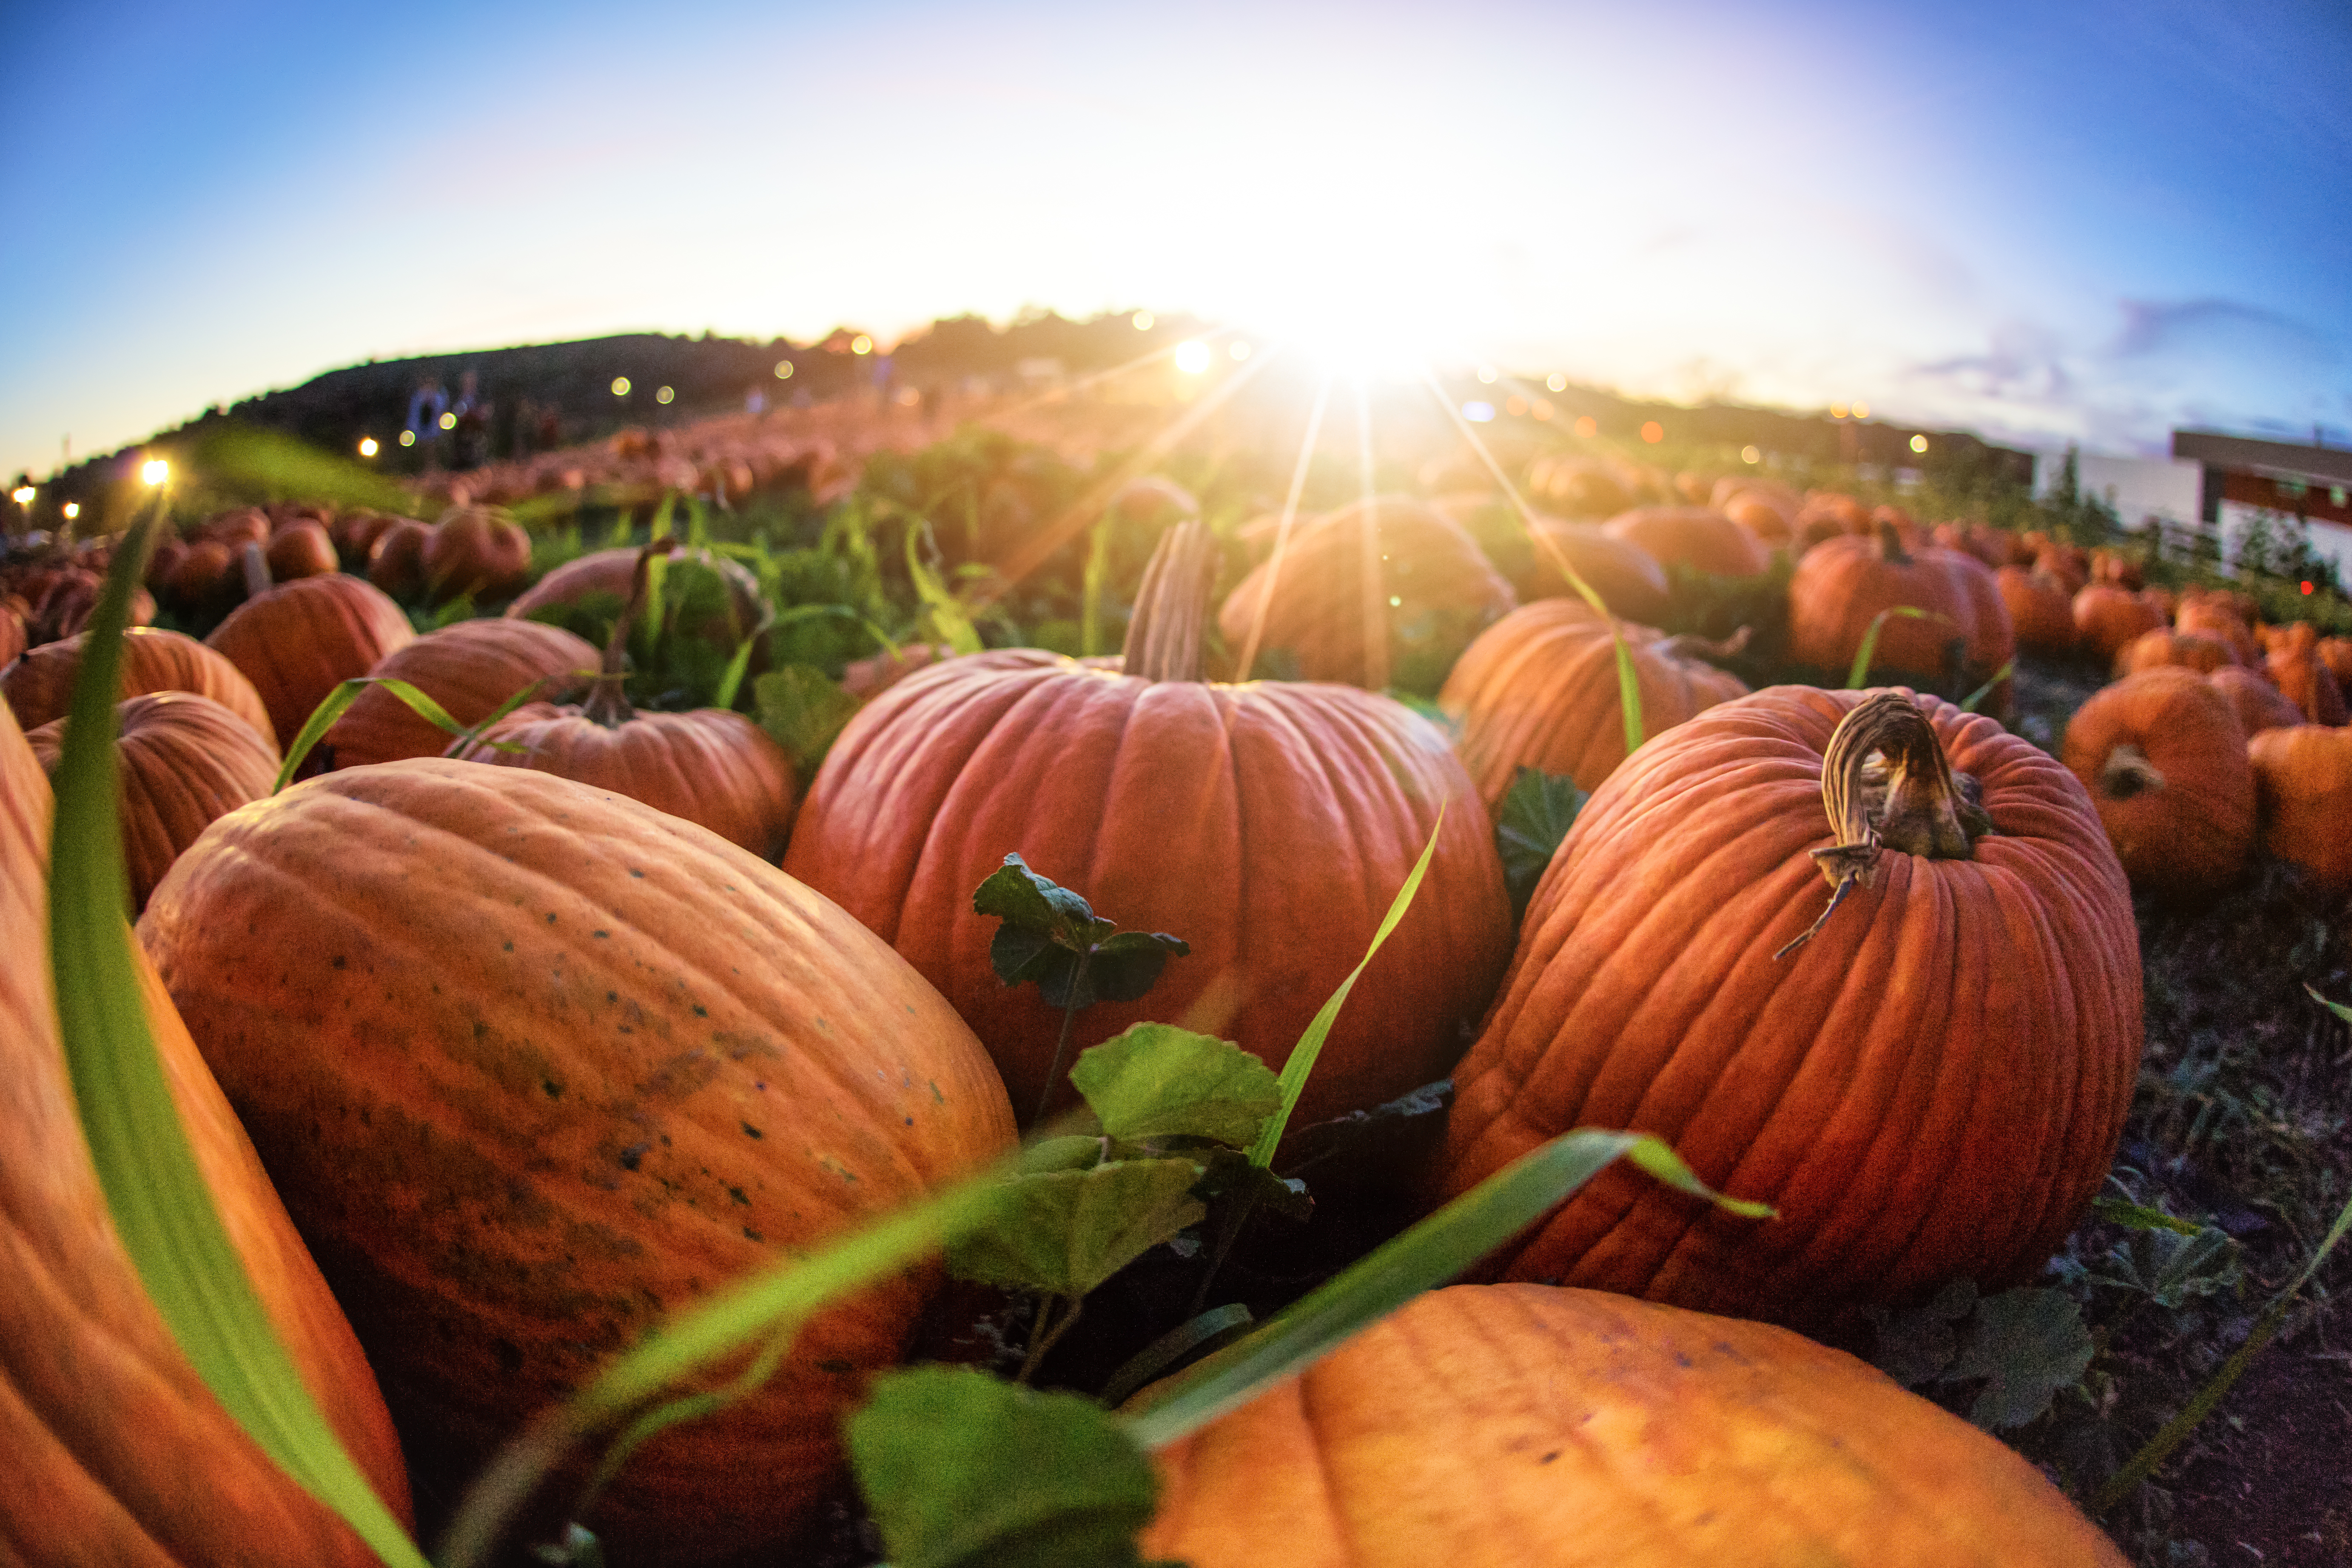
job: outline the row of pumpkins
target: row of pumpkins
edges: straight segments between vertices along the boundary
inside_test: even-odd
[[[1711,1184],[1779,1210],[1759,1226],[1612,1171],[1485,1265],[1488,1283],[1429,1295],[1308,1373],[1158,1457],[1166,1490],[1144,1549],[1192,1561],[1630,1562],[2120,1563],[2114,1548],[2009,1450],[1840,1354],[1751,1319],[1819,1330],[1965,1275],[1991,1289],[2032,1277],[2104,1180],[2137,1072],[2141,985],[2128,889],[2089,795],[2066,769],[1990,719],[1906,693],[1709,689],[1630,759],[1592,747],[1596,790],[1514,934],[1475,755],[1402,703],[1349,683],[1218,683],[1201,666],[1213,547],[1192,524],[1162,542],[1118,666],[1017,649],[944,659],[880,680],[801,797],[787,766],[761,784],[783,812],[716,832],[686,822],[734,787],[682,742],[590,784],[540,771],[558,745],[443,758],[444,735],[373,689],[330,731],[331,772],[214,819],[139,893],[153,1018],[232,1226],[339,1430],[397,1509],[407,1489],[352,1333],[405,1424],[475,1460],[667,1312],[817,1237],[887,1211],[998,1154],[1045,1088],[1062,1016],[995,979],[971,890],[1013,849],[1121,921],[1190,942],[1148,1002],[1090,1009],[1074,1047],[1149,1016],[1186,1018],[1276,1061],[1360,953],[1424,843],[1438,843],[1422,894],[1342,1013],[1298,1111],[1299,1124],[1371,1106],[1452,1071],[1458,1097],[1429,1200],[1454,1196],[1550,1135],[1584,1124],[1658,1131]],[[23,1453],[80,1511],[0,1487],[0,1518],[63,1521],[62,1542],[148,1562],[359,1562],[357,1543],[224,1426],[131,1283],[76,1157],[43,972],[20,943],[5,968],[7,1080],[42,1138],[0,1163],[22,1274],[83,1286],[20,1295],[5,1338]],[[204,644],[152,629],[127,637],[126,773],[149,713],[199,712],[209,728],[149,793],[160,816],[201,793],[199,760],[246,749],[268,765],[333,682],[362,670],[406,677],[469,724],[521,687],[597,669],[597,649],[519,616],[417,635],[380,591],[337,574],[257,592]],[[935,1280],[919,1274],[877,1288],[810,1322],[761,1392],[640,1449],[592,1518],[619,1561],[699,1561],[792,1534],[830,1484],[862,1374],[901,1354]],[[9,668],[0,747],[11,929],[37,929],[47,794],[16,728],[51,722],[79,644],[58,643]],[[1444,515],[1386,502],[1296,529],[1281,542],[1297,585],[1321,549],[1396,544],[1388,521]],[[1605,620],[1558,599],[1504,616],[1549,617],[1615,681]],[[622,736],[665,715],[626,715],[598,679],[585,711],[538,716]],[[1644,689],[1683,679],[1686,651],[1631,626]],[[59,1338],[112,1345],[112,1360],[25,1369]]]

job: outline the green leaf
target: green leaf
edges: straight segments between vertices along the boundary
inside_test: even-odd
[[[1252,1143],[1264,1121],[1282,1102],[1277,1077],[1260,1059],[1234,1044],[1164,1024],[1141,1023],[1082,1053],[1069,1076],[1109,1137],[1130,1143],[1175,1137],[1197,1137],[1241,1148]]]
[[[999,918],[1009,927],[1045,936],[1076,952],[1087,950],[1097,939],[1097,918],[1082,896],[1031,870],[1017,853],[1006,855],[1003,867],[985,879],[974,892],[973,906],[976,913]]]
[[[1963,711],[1975,712],[2000,683],[2012,677],[2015,662],[2013,658],[2005,663],[1981,685],[1965,698],[1959,705]]]
[[[1521,764],[1503,799],[1496,830],[1496,839],[1516,918],[1522,917],[1533,892],[1589,796],[1568,776],[1547,773]]]
[[[1446,1281],[1542,1216],[1612,1162],[1623,1157],[1671,1185],[1748,1217],[1763,1217],[1773,1212],[1762,1205],[1722,1197],[1699,1181],[1665,1143],[1651,1135],[1580,1129],[1554,1139],[1522,1157],[1276,1314],[1254,1332],[1148,1390],[1122,1412],[1139,1442],[1149,1448],[1161,1447],[1192,1432],[1298,1371],[1419,1293]]]
[[[890,1557],[898,1568],[1121,1568],[1139,1563],[1133,1539],[1157,1509],[1158,1481],[1150,1461],[1118,1420],[1083,1395],[1027,1390],[969,1368],[925,1367],[887,1373],[877,1380],[870,1402],[845,1423],[851,1462]]]
[[[2305,988],[2311,997],[2340,1019],[2352,1024],[2352,1006],[2327,999],[2306,982]]]
[[[1048,1005],[1078,1011],[1100,1000],[1138,1000],[1155,984],[1170,956],[1190,952],[1185,942],[1165,933],[1118,932],[1115,922],[1097,915],[1083,897],[1033,871],[1015,852],[974,891],[973,910],[1003,921],[991,942],[991,961],[999,980],[1007,986],[1034,983]]]
[[[828,749],[860,706],[857,700],[814,666],[793,664],[756,678],[753,682],[754,714],[759,726],[785,751],[803,784],[814,776]]]
[[[2022,1287],[1979,1300],[1957,1352],[1938,1380],[1945,1382],[1986,1380],[1969,1412],[1970,1422],[1990,1432],[2027,1425],[2046,1412],[2055,1393],[2079,1383],[2096,1349],[2074,1298],[2059,1290]]]
[[[1959,1351],[1958,1324],[1969,1317],[1978,1302],[1974,1281],[1964,1279],[1948,1283],[1928,1304],[1899,1312],[1881,1306],[1864,1309],[1875,1331],[1871,1363],[1904,1388],[1916,1388],[1942,1378]]]
[[[1081,1298],[1136,1258],[1204,1216],[1205,1207],[1190,1194],[1201,1169],[1190,1159],[1110,1161],[1083,1171],[1065,1170],[1017,1175],[1005,1184],[1001,1209],[992,1223],[949,1247],[949,1268],[960,1278],[1003,1287]]]
[[[1171,957],[1190,953],[1189,944],[1167,932],[1118,931],[1096,944],[1085,976],[1094,999],[1124,1002],[1139,1000],[1153,988]]]
[[[2141,1291],[2167,1310],[2177,1310],[2190,1299],[2218,1294],[2236,1288],[2242,1275],[2237,1241],[2217,1226],[2201,1226],[2186,1237],[2166,1226],[2136,1232],[2124,1246],[2111,1251],[2107,1259],[2118,1282]]]
[[[2205,1227],[2196,1222],[2175,1216],[2162,1210],[2112,1198],[2101,1197],[2093,1202],[2094,1217],[2139,1231],[2160,1229],[2171,1231],[2183,1236],[2198,1236]]]
[[[1869,624],[1851,667],[1846,689],[1862,689],[1865,685],[1884,625],[1890,616],[1944,620],[1942,616],[1911,605],[1896,605],[1879,612]]]
[[[50,869],[49,952],[59,1029],[79,1116],[113,1225],[151,1300],[207,1388],[278,1467],[345,1521],[386,1563],[425,1568],[423,1557],[344,1450],[279,1342],[228,1236],[178,1115],[151,1031],[119,890],[127,883],[117,805],[120,786],[115,705],[129,604],[152,544],[155,522],[142,522],[116,553],[87,638],[58,773]]]
[[[983,646],[961,603],[922,562],[918,548],[919,530],[910,526],[906,539],[906,555],[911,581],[929,612],[936,640],[947,644],[959,654],[979,653]]]
[[[1442,805],[1427,844],[1377,930],[1364,955],[1312,1020],[1286,1059],[1279,1079],[1284,1100],[1265,1124],[1250,1152],[1251,1162],[1262,1167],[1270,1166],[1285,1128],[1340,1010],[1354,984],[1405,914],[1432,861],[1444,827],[1444,809]]]

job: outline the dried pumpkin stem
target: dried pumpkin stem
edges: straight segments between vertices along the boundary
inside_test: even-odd
[[[1973,842],[1990,830],[1990,821],[1972,791],[1973,781],[1954,773],[1926,713],[1899,692],[1883,691],[1853,708],[1837,726],[1824,752],[1822,788],[1824,808],[1837,842],[1809,852],[1834,889],[1829,904],[1810,928],[1774,954],[1781,958],[1811,941],[1855,886],[1872,887],[1879,858],[1888,848],[1929,858],[1973,859]]]
[[[1163,536],[1146,568],[1122,649],[1124,672],[1151,681],[1200,681],[1202,678],[1202,638],[1208,600],[1217,564],[1213,542],[1205,525],[1195,520],[1177,524]]]
[[[247,599],[257,599],[272,589],[273,581],[262,545],[255,542],[248,542],[240,552],[240,562]]]
[[[1695,634],[1681,634],[1664,639],[1655,646],[1654,651],[1667,657],[1697,658],[1713,660],[1728,659],[1744,652],[1752,637],[1752,627],[1743,625],[1738,628],[1730,637],[1718,640],[1706,638]]]
[[[582,710],[583,716],[606,728],[616,728],[635,717],[625,691],[626,649],[629,637],[648,596],[651,563],[657,554],[666,556],[671,552],[667,539],[657,539],[642,549],[634,566],[630,595],[608,639],[599,670]]]
[[[2109,799],[2123,800],[2143,794],[2163,791],[2167,784],[2165,777],[2137,746],[2125,742],[2116,746],[2105,761],[2096,778],[2102,794]]]
[[[1910,566],[1916,562],[1905,548],[1899,531],[1893,522],[1884,519],[1875,521],[1874,527],[1882,559],[1885,563],[1900,566]]]

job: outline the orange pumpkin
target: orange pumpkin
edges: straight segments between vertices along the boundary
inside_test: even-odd
[[[2084,652],[2105,665],[2112,666],[2124,648],[2141,636],[2166,626],[2168,617],[2163,608],[2112,584],[2095,584],[2083,587],[2073,596],[2072,616]]]
[[[1706,1563],[1778,1568],[1872,1563],[1928,1568],[2125,1568],[2126,1559],[2038,1470],[2001,1443],[1852,1357],[1780,1329],[1591,1291],[1518,1286],[1460,1286],[1422,1295],[1293,1378],[1153,1456],[1161,1486],[1156,1516],[1140,1538],[1141,1555],[1210,1568],[1690,1568]]]
[[[51,789],[12,715],[0,708],[0,1110],[9,1132],[0,1143],[0,1246],[8,1281],[0,1297],[0,1533],[8,1561],[50,1568],[101,1563],[149,1565],[236,1563],[268,1568],[373,1568],[379,1560],[333,1515],[286,1476],[219,1405],[170,1335],[112,1226],[80,1126],[63,1055],[46,946]],[[149,1024],[202,1173],[270,1321],[331,1426],[396,1517],[409,1519],[409,1491],[397,1438],[364,1356],[182,1023],[142,955]]]
[[[265,740],[273,734],[268,714],[252,683],[226,657],[193,637],[160,628],[138,627],[126,630],[121,647],[122,697],[168,690],[189,691],[212,699],[249,724]],[[0,677],[0,689],[21,726],[29,731],[63,716],[70,707],[71,692],[86,644],[79,636],[33,650]]]
[[[1076,1017],[1072,1054],[1140,1020],[1193,1017],[1278,1068],[1323,1001],[1358,962],[1444,810],[1437,851],[1416,902],[1358,984],[1307,1084],[1294,1126],[1376,1105],[1444,1074],[1507,960],[1511,916],[1486,814],[1441,731],[1399,702],[1350,686],[1264,681],[1230,685],[1201,679],[1199,641],[1210,546],[1195,523],[1169,533],[1150,572],[1121,670],[1032,650],[988,652],[942,661],[898,682],[852,718],[816,773],[796,820],[784,867],[886,937],[951,1000],[989,1047],[1024,1115],[1045,1091],[1064,1018],[1030,987],[1006,988],[988,958],[998,921],[973,912],[972,892],[1013,851],[1127,928],[1170,932],[1191,944],[1140,1003],[1102,1002]]]
[[[2247,761],[2247,734],[2228,698],[2205,678],[2183,667],[2157,667],[2127,677],[2091,696],[2067,722],[2062,758],[2089,793],[2133,887],[2178,903],[2209,899],[2236,879],[2252,851],[2255,824],[2254,784]]]
[[[383,657],[415,640],[415,633],[404,612],[383,593],[359,578],[335,573],[266,588],[240,605],[205,640],[238,668],[258,692],[272,726],[272,738],[281,751],[289,744],[317,707],[341,680],[368,673]]]
[[[1218,623],[1229,647],[1289,650],[1306,680],[1349,682],[1378,691],[1398,681],[1432,688],[1479,629],[1517,605],[1516,595],[1465,531],[1419,500],[1394,496],[1374,498],[1297,525],[1282,552],[1252,570],[1227,595]]]
[[[2184,596],[2174,616],[2174,628],[2179,632],[2204,637],[2227,646],[2236,662],[2259,668],[2263,649],[2251,630],[2252,619],[2242,614],[2233,595],[2216,593],[2191,593]]]
[[[2352,689],[2352,637],[2328,637],[2318,639],[2315,650],[2316,656],[2335,678],[2340,690]]]
[[[2249,742],[2250,763],[2254,773],[2263,851],[2276,858],[2304,867],[2324,889],[2338,895],[2352,890],[2352,729],[2306,724],[2265,731]]]
[[[458,507],[439,520],[421,547],[421,563],[425,586],[436,603],[464,596],[493,599],[511,595],[527,582],[530,554],[530,538],[523,529],[499,511],[487,507]]]
[[[2296,623],[2279,631],[2264,658],[2263,668],[2309,723],[2332,726],[2346,724],[2347,716],[2344,695],[2330,668],[2316,655],[2317,630],[2306,623]]]
[[[2288,727],[2307,722],[2305,716],[2267,677],[2240,666],[2227,665],[2210,672],[2204,679],[2225,697],[2248,738],[2267,729]]]
[[[130,907],[134,917],[176,857],[216,818],[271,793],[280,761],[277,749],[246,721],[209,698],[181,690],[131,697],[118,706],[123,838],[131,887]],[[60,762],[67,720],[60,718],[32,731],[26,738],[44,769],[53,775]]]
[[[1013,1122],[1002,1087],[967,1027],[901,960],[823,898],[706,831],[618,796],[541,773],[429,758],[329,773],[219,820],[156,889],[138,931],[404,1413],[446,1454],[471,1464],[676,1310],[745,1274],[914,1200],[1010,1146]],[[639,1448],[587,1519],[619,1559],[697,1562],[772,1545],[795,1529],[835,1478],[838,1418],[859,1400],[865,1376],[900,1355],[937,1275],[928,1268],[892,1278],[803,1324],[772,1378],[718,1414],[665,1430]]]
[[[2073,653],[2080,635],[2073,615],[2073,598],[2061,579],[2046,574],[2004,564],[1995,572],[2000,593],[2011,618],[2018,646],[2032,652],[2060,656]]]
[[[336,572],[340,560],[324,526],[310,519],[293,522],[275,533],[266,548],[265,556],[271,577],[279,582]]]
[[[1611,624],[1580,600],[1553,597],[1523,606],[1489,627],[1462,656],[1437,698],[1440,709],[1459,726],[1455,745],[1490,812],[1496,810],[1521,764],[1571,776],[1581,789],[1592,790],[1622,763],[1626,755],[1621,687]],[[1698,658],[1699,651],[1721,648],[1627,622],[1617,623],[1636,670],[1644,737],[1654,737],[1711,706],[1747,693],[1744,682]]]
[[[2017,639],[1992,571],[1971,556],[1933,546],[1907,551],[1892,525],[1881,523],[1874,537],[1846,536],[1818,544],[1801,559],[1790,584],[1790,656],[1800,663],[1843,673],[1857,656],[1874,621],[1882,616],[1872,668],[1934,675],[1969,687],[1990,678],[2013,657]],[[1990,704],[1994,712],[2006,708],[2008,682],[2003,680]],[[1886,613],[1905,605],[1926,613],[1918,617]]]
[[[366,575],[369,582],[386,593],[404,599],[417,596],[426,586],[425,552],[434,535],[433,525],[407,519],[397,519],[377,533],[368,550]]]
[[[1486,1266],[1507,1278],[1596,1286],[1696,1308],[1804,1324],[1834,1320],[1862,1303],[1906,1301],[1955,1277],[1996,1289],[2033,1276],[2105,1179],[2135,1080],[2141,1042],[2139,947],[2126,880],[2089,799],[2060,763],[1992,721],[1935,699],[1780,686],[1713,708],[1646,745],[1595,792],[1534,893],[1505,990],[1459,1067],[1439,1194],[1456,1196],[1549,1136],[1583,1124],[1656,1131],[1717,1189],[1776,1205],[1778,1220],[1736,1220],[1627,1173],[1608,1172]]]
[[[1538,517],[1534,527],[1538,538],[1530,552],[1532,565],[1520,592],[1524,601],[1572,595],[1573,591],[1554,559],[1554,552],[1617,614],[1644,620],[1663,616],[1668,606],[1668,583],[1661,564],[1639,547],[1593,526]]]
[[[405,680],[436,700],[460,725],[476,725],[520,690],[536,686],[535,695],[559,699],[577,689],[574,673],[584,679],[599,663],[595,648],[569,631],[530,621],[482,618],[458,622],[414,639],[363,673]],[[332,766],[344,767],[439,754],[451,743],[449,736],[386,689],[364,689],[322,738]]]
[[[2127,643],[2115,658],[2113,671],[2119,678],[2166,666],[2181,666],[2203,674],[2239,662],[2227,644],[2208,637],[2161,627],[2146,633]]]
[[[1712,509],[1683,506],[1638,507],[1611,518],[1602,527],[1609,535],[1634,545],[1664,565],[1680,564],[1693,571],[1721,577],[1751,577],[1767,570],[1771,560],[1764,543],[1727,516]]]

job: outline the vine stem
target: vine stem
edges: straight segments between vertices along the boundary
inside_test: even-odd
[[[1015,1381],[1024,1385],[1028,1384],[1047,1352],[1076,1321],[1082,1312],[1083,1299],[1047,1294],[1042,1298],[1024,1361]],[[1068,1310],[1057,1320],[1051,1316],[1054,1303],[1064,1300],[1068,1302]]]
[[[1080,954],[1078,963],[1073,974],[1055,1055],[1031,1121],[1033,1127],[1041,1123],[1060,1080],[1082,989],[1092,953],[1090,946],[1088,951]]]

